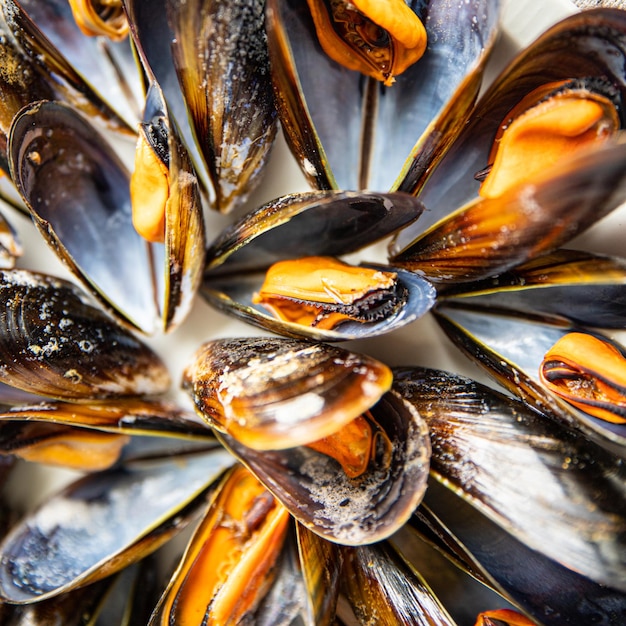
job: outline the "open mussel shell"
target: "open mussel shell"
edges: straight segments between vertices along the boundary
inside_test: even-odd
[[[258,183],[276,134],[276,116],[269,73],[269,64],[264,24],[264,3],[260,0],[223,3],[217,2],[159,0],[148,3],[133,1],[127,3],[133,37],[142,57],[162,89],[169,107],[190,151],[194,154],[195,166],[206,170],[203,179],[210,194],[210,203],[213,208],[225,212],[240,204]]]
[[[504,272],[542,253],[548,253],[558,248],[620,206],[626,199],[626,136],[618,135],[616,139],[593,148],[586,149],[545,170],[532,181],[514,186],[497,198],[485,198],[463,207],[445,218],[404,247],[406,235],[403,231],[391,245],[391,264],[417,272],[434,282],[442,285],[481,280]]]
[[[626,425],[622,423],[613,423],[577,409],[571,404],[561,399],[540,382],[539,372],[546,353],[564,336],[573,332],[580,332],[596,337],[610,344],[610,339],[585,327],[576,326],[562,318],[524,314],[516,314],[512,311],[493,309],[489,312],[469,306],[464,307],[462,299],[454,302],[450,300],[438,307],[435,316],[440,325],[453,342],[468,356],[482,367],[502,385],[536,409],[570,428],[581,431],[587,437],[603,447],[622,457],[626,454]],[[613,341],[618,352],[623,352],[623,348]]]
[[[623,10],[597,9],[570,16],[547,31],[517,56],[485,92],[476,105],[472,118],[445,156],[433,171],[418,195],[429,210],[420,223],[404,230],[395,240],[391,253],[392,258],[415,256],[419,264],[423,253],[425,267],[429,244],[438,249],[436,241],[447,234],[454,239],[451,247],[473,244],[475,249],[469,259],[450,260],[448,271],[454,271],[454,281],[462,280],[462,275],[488,262],[498,229],[508,229],[506,240],[509,247],[516,242],[522,228],[529,228],[523,215],[523,206],[527,207],[530,214],[535,201],[541,201],[539,205],[548,214],[572,200],[573,195],[586,206],[604,215],[614,187],[619,191],[618,163],[608,164],[614,159],[623,163],[623,157],[616,153],[612,157],[601,149],[597,159],[607,159],[606,165],[618,179],[586,187],[581,179],[580,193],[574,190],[575,182],[566,180],[587,176],[574,163],[554,170],[564,181],[549,183],[543,191],[528,184],[521,186],[518,200],[520,216],[507,222],[495,217],[493,232],[485,231],[487,224],[478,229],[478,237],[460,224],[463,219],[474,225],[474,213],[459,209],[476,200],[481,183],[474,177],[490,164],[490,152],[499,127],[511,110],[536,89],[555,82],[579,79],[591,86],[596,81],[609,84],[619,101],[626,92],[626,79],[622,63],[615,61],[625,57],[624,35],[626,26]],[[568,237],[573,234],[572,229],[581,218],[579,213],[574,219],[565,219],[563,228],[553,219],[548,237],[563,236],[563,231],[569,231]],[[486,262],[477,259],[481,246],[489,251]],[[507,195],[504,210],[510,210],[509,204],[514,200],[515,192]],[[536,180],[544,187],[547,171]],[[454,228],[446,226],[449,217],[457,222]],[[622,105],[618,105],[617,117],[623,119]],[[435,257],[445,261],[444,251],[439,251]],[[541,242],[547,234],[539,231]],[[482,201],[479,206],[487,207],[490,203]],[[455,269],[462,264],[468,267]]]
[[[24,106],[43,99],[53,99],[62,100],[97,118],[110,130],[119,131],[129,136],[133,132],[124,121],[101,99],[52,44],[24,10],[20,3],[14,0],[7,0],[1,4],[0,11],[1,55],[7,68],[12,67],[16,71],[5,71],[0,79],[0,90],[3,95],[0,107],[0,134],[7,136],[13,116]]]
[[[403,73],[396,76],[393,86],[386,87],[375,79],[345,67],[330,58],[320,47],[308,3],[283,0],[270,0],[267,4],[268,39],[277,106],[286,137],[308,180],[315,188],[370,189],[385,190],[398,186],[405,176],[412,182],[404,182],[410,191],[433,161],[438,159],[462,126],[479,89],[484,63],[495,40],[499,8],[496,0],[474,0],[463,3],[441,0],[406,3],[422,21],[427,32],[428,42],[424,55]],[[317,12],[327,11],[322,2],[310,2],[319,5]],[[389,33],[379,28],[381,36],[389,37]]]
[[[186,291],[194,286],[203,258],[201,224],[191,182],[194,178],[181,167],[177,178],[171,178],[166,244],[149,244],[137,233],[132,224],[129,173],[111,147],[86,120],[64,105],[53,102],[39,102],[21,111],[15,119],[10,132],[10,155],[13,178],[40,231],[50,246],[98,299],[122,322],[146,333],[152,333],[161,328],[169,329],[191,307],[191,297]],[[170,158],[173,167],[179,153],[172,149]],[[127,288],[130,280],[134,288]]]
[[[335,256],[353,253],[377,242],[416,219],[422,211],[422,205],[411,196],[399,193],[381,194],[369,192],[341,192],[321,191],[287,195],[272,201],[252,212],[224,231],[210,247],[207,253],[207,263],[201,293],[213,306],[263,328],[282,335],[328,341],[336,341],[374,336],[406,325],[426,313],[434,303],[435,291],[431,284],[418,275],[391,267],[371,264],[377,269],[396,273],[398,283],[407,294],[403,304],[381,319],[369,322],[349,321],[329,330],[286,321],[274,317],[260,305],[252,302],[253,296],[261,289],[267,269],[275,262],[311,256]]]
[[[0,545],[0,596],[6,601],[20,604],[49,598],[105,577],[155,550],[183,527],[205,501],[207,491],[222,471],[232,465],[233,459],[225,450],[217,449],[205,455],[193,455],[156,462],[131,464],[87,476],[72,484],[43,504],[14,527]]]
[[[427,540],[434,537],[435,545],[447,556],[502,595],[541,626],[561,626],[565,624],[602,623],[611,626],[620,626],[626,618],[626,594],[618,589],[596,583],[529,548],[484,515],[470,504],[436,481],[432,481],[427,490],[427,496],[410,523]],[[470,555],[464,566],[451,552]]]
[[[67,0],[49,0],[42,2],[35,0],[14,0],[15,2],[74,69],[126,122],[132,128],[138,122],[143,97],[136,60],[133,55],[128,37],[112,39],[105,36],[86,36],[80,29],[73,16],[70,4]],[[121,9],[121,3],[111,12],[112,16]]]
[[[171,332],[188,314],[202,278],[206,245],[205,230],[199,183],[189,154],[183,145],[169,114],[162,92],[156,82],[152,82],[147,93],[142,127],[155,143],[152,147],[158,158],[165,158],[167,165],[167,199],[163,208],[164,218],[163,246],[153,246],[152,251],[157,266],[161,262],[163,271],[155,276],[155,280],[163,279],[163,284],[158,290],[163,309],[161,314],[164,329]],[[142,174],[135,171],[133,189],[141,195],[142,185],[150,186],[151,180],[142,181]]]
[[[241,466],[234,466],[224,477],[215,490],[209,507],[189,543],[183,557],[150,621],[151,626],[196,623],[235,624],[250,618],[271,585],[289,524],[289,514],[256,479],[248,470]]]
[[[79,288],[63,280],[22,270],[6,270],[0,273],[0,297],[3,301],[2,312],[3,331],[0,337],[0,360],[2,364],[2,381],[8,385],[33,394],[72,401],[160,394],[168,389],[170,381],[167,369],[156,353],[103,313]]]
[[[251,337],[247,338],[214,340],[205,344],[198,350],[183,376],[183,386],[193,398],[199,416],[217,430],[226,433],[248,447],[260,450],[273,450],[307,444],[332,434],[374,405],[391,386],[391,372],[387,366],[369,356],[354,353],[334,346],[284,338]]]
[[[443,372],[419,368],[396,368],[393,388],[414,405],[428,424],[432,444],[431,475],[459,498],[463,499],[530,548],[598,583],[626,591],[626,565],[624,543],[626,524],[626,492],[623,487],[624,462],[576,433],[572,432],[533,410],[523,403],[468,379]]]
[[[546,314],[566,318],[577,324],[604,329],[626,329],[626,260],[618,257],[609,257],[581,251],[561,249],[550,254],[542,256],[495,277],[473,283],[450,286],[440,298],[452,297],[452,301],[461,301],[476,308],[508,310],[530,314]]]
[[[217,434],[219,438],[230,451],[252,471],[298,522],[323,538],[345,545],[358,545],[379,541],[396,531],[408,518],[421,501],[428,471],[430,447],[426,426],[413,407],[393,392],[388,392],[369,411],[388,445],[376,445],[366,469],[359,476],[349,477],[338,462],[332,457],[309,446],[302,446],[281,450],[256,451],[241,444],[229,435]]]
[[[211,430],[171,402],[142,399],[126,399],[84,404],[46,401],[36,404],[9,407],[0,412],[0,454],[11,454],[30,461],[85,471],[101,470],[120,462],[162,456],[170,456],[192,451],[204,451],[219,446]]]

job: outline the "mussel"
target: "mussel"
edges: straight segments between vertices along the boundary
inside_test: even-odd
[[[606,329],[614,331],[626,328],[626,317],[624,313],[626,302],[626,262],[623,258],[570,249],[559,249],[549,254],[540,256],[499,275],[469,284],[449,285],[440,299],[463,303],[472,308],[504,310],[525,314],[529,317],[539,314],[565,318],[579,325]]]
[[[280,340],[261,337],[211,341],[198,350],[191,365],[185,371],[183,384],[190,392],[201,417],[216,429],[234,437],[245,445],[260,450],[288,448],[322,439],[345,426],[376,403],[391,386],[391,373],[388,367],[374,359],[324,344],[313,344],[296,340]]]
[[[421,213],[421,205],[407,194],[378,194],[363,192],[307,192],[281,197],[250,213],[222,233],[207,251],[207,263],[201,292],[211,304],[260,326],[287,336],[333,341],[377,335],[405,325],[426,313],[434,302],[434,288],[419,276],[388,266],[364,263],[355,266],[335,257],[355,252],[374,243],[415,219]]]
[[[87,476],[68,486],[13,528],[0,545],[0,593],[3,599],[15,603],[27,603],[52,597],[107,576],[156,549],[171,538],[192,520],[198,508],[204,504],[211,485],[224,469],[232,465],[232,457],[221,449],[205,455],[190,455],[186,457],[165,459],[158,463],[131,463]],[[94,529],[98,529],[98,541],[92,543]]]
[[[171,131],[161,138],[165,143],[159,147],[169,156],[164,201],[160,208],[164,212],[163,245],[149,245],[133,227],[130,174],[113,148],[85,119],[77,115],[73,109],[55,102],[43,101],[25,108],[14,118],[9,135],[10,166],[13,178],[39,229],[50,245],[70,268],[120,321],[150,335],[160,329],[171,330],[189,311],[193,294],[198,287],[204,256],[204,228],[196,180],[186,154]],[[159,94],[155,87],[147,104],[147,117],[153,125],[168,119],[160,106]],[[134,276],[135,289],[128,290],[125,285],[129,275]]]
[[[472,575],[511,601],[514,607],[523,607],[524,613],[531,616],[534,622],[546,626],[559,626],[563,624],[596,621],[613,626],[619,626],[626,616],[626,593],[595,582],[529,548],[442,485],[435,481],[430,484],[427,497],[411,522],[411,526],[428,536],[443,553]],[[428,521],[425,526],[423,519],[426,515]],[[493,601],[485,606],[494,607]]]
[[[557,395],[576,407],[587,413],[610,422],[626,423],[626,359],[621,351],[614,345],[591,334],[579,332],[572,332],[563,336],[547,350],[540,367],[539,375],[541,382]]]
[[[14,4],[22,11],[29,24],[33,23],[56,51],[55,55],[62,55],[65,64],[71,66],[82,82],[89,84],[102,100],[127,123],[127,132],[134,128],[140,117],[140,112],[145,94],[143,82],[137,71],[137,63],[129,37],[123,35],[128,29],[128,22],[122,16],[120,2],[108,2],[81,0],[73,0],[79,7],[78,18],[67,0],[49,0],[45,3],[34,0],[15,0]],[[80,21],[99,21],[101,33],[95,36],[91,35],[86,36],[80,26]],[[81,17],[80,5],[84,7],[87,14],[98,14],[100,18]],[[45,48],[49,45],[36,43],[35,50]]]
[[[477,102],[473,118],[423,186],[412,189],[430,210],[425,219],[401,231],[389,249],[392,264],[416,271],[443,285],[477,280],[502,273],[536,255],[552,251],[619,206],[624,200],[623,98],[626,93],[626,78],[614,62],[614,57],[623,58],[626,22],[622,11],[598,10],[571,16],[548,30],[512,61]],[[531,153],[538,171],[525,164]]]
[[[163,393],[169,388],[170,378],[167,369],[155,352],[105,315],[85,293],[66,280],[17,269],[1,271],[0,276],[0,298],[3,302],[0,339],[0,358],[2,362],[2,382],[27,392],[65,400],[118,398],[126,396],[154,395]]]
[[[621,481],[614,479],[623,471],[621,459],[533,410],[523,403],[471,380],[434,370],[407,367],[394,369],[394,388],[413,403],[428,424],[434,453],[431,462],[431,475],[456,497],[464,500],[527,546],[540,553],[600,584],[624,591],[626,587],[626,569],[621,544],[626,521],[624,514],[624,491]],[[528,496],[534,492],[537,496],[529,503]]]
[[[131,34],[148,71],[163,92],[165,101],[189,151],[209,197],[209,205],[222,212],[227,212],[240,205],[259,182],[276,135],[276,115],[269,76],[269,65],[265,31],[264,2],[260,0],[223,3],[212,0],[208,2],[161,0],[149,3],[133,1],[124,3],[130,19]]]
[[[215,448],[218,444],[211,432],[172,402],[142,398],[110,400],[105,403],[87,399],[80,403],[56,401],[35,397],[39,402],[8,405],[0,412],[0,454],[43,464],[91,472],[108,468],[131,459],[148,458],[156,455],[198,451]],[[3,394],[2,398],[5,402],[9,399]]]
[[[620,419],[620,367],[613,365],[603,374],[601,354],[596,346],[589,352],[580,342],[565,359],[549,357],[553,347],[570,334],[579,332],[583,340],[610,352],[623,353],[619,340],[612,340],[610,335],[626,327],[622,303],[626,281],[623,260],[573,251],[561,250],[492,279],[453,289],[437,308],[436,318],[453,341],[503,385],[532,405],[572,428],[582,429],[587,437],[623,456],[626,442],[623,424]],[[592,396],[593,388],[603,387],[605,391],[584,408],[576,400],[576,395],[583,397],[587,388]],[[544,360],[547,366],[547,384],[540,381]],[[567,358],[578,371],[567,371],[562,364]],[[613,414],[612,419],[602,408],[602,402]]]
[[[237,623],[253,614],[272,582],[271,574],[279,557],[288,527],[289,514],[245,468],[239,466],[230,470],[219,486],[202,522],[198,527],[150,622],[152,626],[172,624],[190,625],[204,622],[218,624]]]
[[[327,2],[311,0],[305,4],[286,0],[269,0],[267,4],[268,40],[276,104],[288,142],[310,184],[317,189],[371,189],[382,191],[404,186],[413,187],[446,150],[464,123],[479,89],[486,60],[496,38],[499,4],[496,0],[473,0],[461,3],[444,0],[428,2]]]
[[[488,166],[474,177],[481,182],[479,196],[493,199],[501,195],[508,189],[525,181],[532,181],[545,169],[583,148],[603,141],[615,133],[622,125],[622,111],[621,92],[610,82],[603,77],[584,78],[550,83],[542,85],[525,96],[504,118],[497,130],[488,159]]]
[[[296,340],[260,337],[235,340],[217,340],[203,346],[185,372],[184,385],[194,400],[199,415],[216,428],[222,441],[267,487],[301,524],[325,538],[344,544],[368,543],[389,535],[405,520],[421,499],[429,453],[426,432],[419,416],[394,394],[385,392],[391,384],[388,368],[382,364],[333,346]]]
[[[427,42],[427,35],[423,24],[415,12],[403,0],[391,0],[380,4],[361,0],[354,3],[343,1],[328,4],[319,0],[308,0],[309,7],[319,42],[325,53],[339,64],[350,69],[372,77],[390,87],[395,81],[395,76],[402,73],[421,58],[425,51]]]
[[[388,318],[406,304],[408,289],[399,284],[396,273],[387,271],[349,265],[331,257],[305,257],[274,263],[268,270],[259,292],[253,296],[252,302],[263,306],[280,319],[297,324],[331,330],[343,322],[350,320],[366,323]]]

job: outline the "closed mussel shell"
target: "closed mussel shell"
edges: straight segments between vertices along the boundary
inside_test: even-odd
[[[307,258],[332,258],[357,252],[377,242],[416,219],[422,211],[422,205],[408,194],[381,194],[369,192],[307,192],[278,198],[255,210],[227,229],[216,239],[207,252],[207,264],[201,292],[208,302],[230,314],[282,335],[328,341],[336,341],[377,335],[407,324],[426,313],[434,303],[435,290],[429,282],[415,274],[383,265],[362,263],[363,267],[375,272],[380,271],[393,274],[394,304],[389,312],[365,321],[351,319],[331,328],[324,328],[315,323],[310,325],[276,317],[254,299],[261,289],[268,270],[280,261],[297,261]],[[292,279],[291,284],[296,288],[299,282]],[[310,297],[311,302],[316,303],[315,295]],[[335,293],[331,286],[326,292]]]
[[[499,76],[476,104],[475,114],[417,195],[430,210],[424,219],[400,233],[391,247],[392,263],[423,272],[439,282],[458,282],[484,278],[505,271],[542,251],[548,253],[621,204],[624,193],[624,148],[620,130],[623,126],[623,96],[626,91],[626,79],[622,64],[614,61],[625,57],[624,36],[626,24],[622,10],[599,9],[574,15],[555,25],[519,54]],[[567,156],[553,149],[562,137],[554,116],[572,123],[579,115],[569,110],[570,105],[576,110],[594,110],[595,127],[581,120],[580,131],[571,131],[578,139],[569,146]],[[521,120],[545,120],[543,131],[532,127],[527,136],[540,137],[542,142],[529,153],[522,133],[516,130],[509,141],[506,134]],[[503,169],[498,163],[504,144],[518,160],[517,166]],[[484,185],[496,171],[503,182],[498,192],[486,192]],[[538,160],[537,154],[552,155],[548,161]],[[531,169],[529,163],[540,163],[539,170]],[[495,157],[491,150],[499,145]]]
[[[525,404],[468,379],[438,371],[419,368],[396,368],[394,388],[415,405],[428,424],[433,448],[431,475],[458,497],[462,498],[521,542],[561,564],[598,583],[626,591],[626,563],[624,559],[625,499],[622,459],[608,453],[579,434],[573,433],[531,409]]]
[[[87,476],[70,485],[47,501],[13,528],[0,546],[0,594],[4,600],[16,603],[26,603],[51,597],[102,578],[122,568],[155,550],[184,526],[204,500],[206,491],[224,469],[233,463],[232,457],[222,450],[216,450],[208,454],[126,466]]]
[[[418,513],[428,513],[428,528],[414,517],[409,523],[421,533],[432,536],[433,530],[438,540],[437,547],[447,556],[452,546],[456,554],[463,552],[471,556],[469,571],[532,618],[537,625],[548,626],[597,622],[613,626],[620,626],[626,618],[626,594],[622,591],[593,581],[528,547],[481,513],[478,509],[437,481],[432,481]]]
[[[103,313],[80,289],[67,281],[22,270],[8,270],[0,273],[0,297],[3,301],[1,324],[3,331],[0,337],[0,359],[2,363],[2,382],[30,393],[71,401],[159,394],[167,391],[170,381],[166,367],[153,351]]]
[[[612,346],[610,350],[624,359],[624,348],[617,342],[587,327],[577,326],[562,318],[527,314],[516,314],[512,311],[492,309],[489,313],[451,300],[438,307],[436,319],[446,333],[458,347],[506,388],[532,406],[569,428],[582,431],[586,437],[622,457],[626,452],[626,425],[622,422],[608,421],[586,411],[579,410],[571,403],[554,394],[540,379],[540,372],[546,356],[560,340],[575,333],[581,333],[583,337],[599,340],[601,345]],[[582,370],[593,371],[596,364],[600,365],[597,352],[580,349],[577,354]],[[615,380],[615,387],[619,391],[619,381],[623,376],[623,364],[608,377]],[[616,410],[623,413],[623,403],[616,403]],[[579,389],[586,389],[585,383]]]
[[[626,329],[626,261],[618,257],[609,257],[581,251],[561,249],[548,255],[544,255],[493,278],[473,283],[451,286],[440,297],[440,302],[449,296],[452,302],[461,301],[476,308],[509,310],[531,314],[544,314],[557,316],[568,319],[577,324],[604,329]]]
[[[197,352],[193,361],[184,372],[183,386],[193,398],[198,414],[210,425],[234,438],[246,446],[260,450],[288,448],[312,442],[332,434],[370,408],[391,387],[391,374],[388,367],[375,359],[326,344],[319,344],[296,340],[266,337],[215,340],[205,344]]]
[[[265,28],[265,2],[261,0],[235,0],[225,4],[216,0],[179,2],[170,0],[165,3],[168,16],[174,35],[173,58],[180,84],[187,103],[195,135],[215,191],[214,207],[221,212],[227,212],[242,204],[258,183],[273,144],[277,128],[277,118],[271,85]],[[202,97],[196,97],[199,84],[205,86]]]
[[[348,599],[353,615],[349,612],[345,617],[349,620],[355,616],[360,623],[367,623],[373,620],[380,624],[389,624],[427,626],[431,624],[438,624],[442,626],[454,626],[455,622],[418,572],[397,553],[388,541],[371,545],[352,547],[342,547],[341,552],[344,560],[342,582],[342,590]]]

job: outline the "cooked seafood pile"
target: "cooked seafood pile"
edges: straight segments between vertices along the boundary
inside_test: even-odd
[[[36,491],[37,484],[15,484],[29,464],[72,470],[80,476],[24,512],[3,494],[0,551],[0,624],[293,625],[407,624],[542,626],[626,623],[626,345],[626,259],[596,251],[567,248],[569,242],[626,202],[626,11],[593,9],[559,21],[517,54],[489,85],[483,77],[499,32],[499,0],[305,0],[0,0],[0,194],[5,212],[0,231],[0,453],[4,490]],[[399,365],[370,355],[367,347],[412,331],[425,317],[433,320],[450,352],[457,348],[492,379],[490,384],[424,365],[428,354]],[[157,337],[182,332],[197,301],[244,330],[232,337],[207,324],[182,373],[151,345]],[[255,204],[277,136],[282,135],[309,188]],[[72,280],[28,268],[12,219],[29,220],[37,239],[64,263]]]

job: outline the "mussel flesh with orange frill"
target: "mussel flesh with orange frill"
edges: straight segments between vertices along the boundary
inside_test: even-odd
[[[353,264],[336,257],[360,251],[415,220],[421,213],[422,205],[408,194],[378,194],[370,192],[327,192],[293,194],[279,198],[250,213],[222,233],[207,250],[207,263],[201,292],[210,303],[226,312],[283,335],[333,341],[374,336],[404,326],[426,313],[434,303],[434,289],[430,283],[415,274],[380,264]]]

